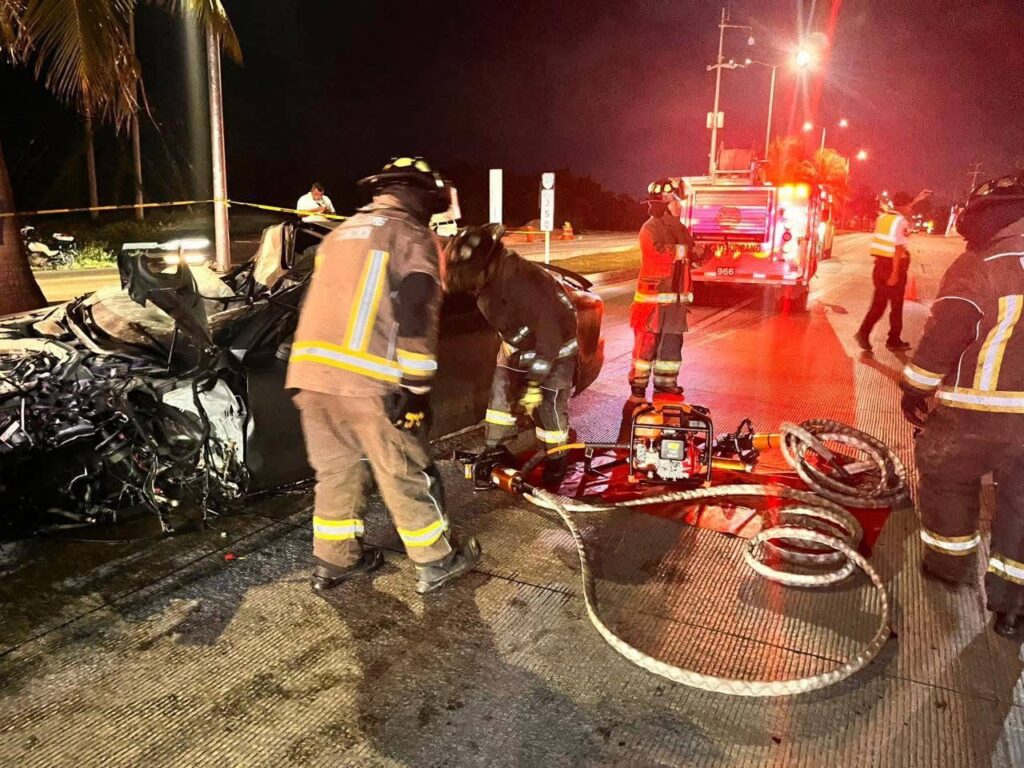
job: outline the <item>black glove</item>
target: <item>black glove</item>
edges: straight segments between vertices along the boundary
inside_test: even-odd
[[[402,386],[399,392],[387,395],[385,399],[386,414],[394,426],[401,430],[415,432],[424,427],[429,420],[430,412],[430,395],[429,391],[418,393]]]
[[[929,411],[928,396],[922,393],[908,390],[904,390],[901,401],[901,409],[906,420],[917,427],[924,427]]]

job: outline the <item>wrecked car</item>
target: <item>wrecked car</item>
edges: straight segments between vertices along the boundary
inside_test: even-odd
[[[290,221],[267,228],[255,258],[223,275],[140,244],[123,252],[118,264],[123,286],[111,286],[55,307],[0,319],[0,536],[53,526],[109,523],[141,512],[156,515],[165,533],[196,519],[228,512],[247,496],[311,478],[297,412],[283,387],[289,347],[301,302],[314,268],[316,247],[331,230],[330,224]],[[469,297],[447,296],[442,311],[438,377],[433,392],[434,418],[430,435],[435,438],[479,423],[485,410],[498,342]],[[580,311],[580,352],[575,384],[578,393],[595,380],[603,362],[602,301],[583,277],[564,270],[554,271]]]

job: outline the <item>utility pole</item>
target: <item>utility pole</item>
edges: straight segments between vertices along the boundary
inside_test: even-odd
[[[981,173],[982,164],[981,162],[977,162],[973,164],[973,169],[968,172],[972,177],[972,181],[971,186],[969,191],[973,191],[977,187],[978,183],[978,178]]]
[[[766,65],[771,67],[771,78],[769,100],[767,120],[765,136],[764,151],[764,159],[767,160],[770,143],[771,132],[772,128],[773,111],[777,69],[779,65]]]
[[[708,71],[716,69],[716,80],[713,112],[711,116],[711,140],[709,156],[709,176],[714,177],[717,167],[717,148],[722,70],[727,68],[734,69],[744,66],[732,60],[725,62],[724,57],[724,33],[726,29],[744,29],[752,32],[752,27],[745,25],[736,25],[728,23],[729,19],[727,10],[723,7],[721,13],[719,45],[716,63],[707,67]],[[754,39],[752,35],[748,38],[748,45],[754,45]]]
[[[215,238],[216,266],[219,271],[226,272],[231,268],[230,238],[227,199],[226,167],[222,99],[221,64],[221,40],[209,25],[206,30],[209,89],[209,100],[211,135]]]
[[[714,102],[711,124],[711,134],[709,158],[709,177],[714,178],[717,165],[717,133],[719,118],[720,94],[723,61],[724,33],[726,27],[727,15],[727,10],[723,7],[721,11],[721,20],[719,25],[720,33],[718,51],[716,61],[716,80]]]

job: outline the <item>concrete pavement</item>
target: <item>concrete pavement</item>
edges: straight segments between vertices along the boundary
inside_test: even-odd
[[[412,591],[412,570],[376,497],[369,497],[368,539],[388,549],[388,565],[372,579],[340,589],[325,600],[311,595],[305,583],[309,567],[309,497],[296,492],[252,502],[244,515],[216,519],[212,530],[168,538],[108,544],[36,539],[0,549],[0,764],[27,766],[321,765],[326,766],[889,766],[963,768],[1024,765],[1024,685],[1017,650],[991,633],[977,590],[950,591],[923,580],[916,568],[921,546],[912,509],[893,511],[870,555],[892,594],[894,634],[878,659],[852,680],[818,693],[778,700],[739,699],[680,687],[632,667],[597,636],[584,613],[572,540],[556,521],[499,492],[473,494],[453,461],[441,460],[453,522],[478,536],[486,552],[477,572],[438,594],[421,598]],[[862,577],[821,593],[772,587],[744,569],[741,541],[638,512],[581,516],[596,575],[600,607],[610,625],[643,650],[667,661],[718,674],[781,677],[817,672],[845,657],[870,634],[876,603]],[[852,339],[871,292],[866,237],[843,238],[815,281],[807,315],[767,312],[755,294],[695,310],[684,350],[683,381],[689,401],[708,405],[720,430],[749,415],[760,429],[813,417],[840,418],[881,437],[913,467],[911,428],[900,417],[896,383],[903,360],[883,349],[863,356]],[[572,422],[584,440],[613,437],[626,388],[631,333],[626,325],[631,284],[605,286],[607,365],[595,387],[572,401]],[[939,277],[961,244],[936,238],[913,238],[914,270],[924,302],[907,304],[907,338],[917,340]]]

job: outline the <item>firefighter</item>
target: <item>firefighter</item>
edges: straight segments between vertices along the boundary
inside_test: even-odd
[[[872,278],[874,290],[871,304],[855,336],[858,345],[866,352],[871,352],[870,335],[875,325],[885,312],[886,307],[890,306],[889,332],[885,347],[891,351],[906,351],[912,346],[902,338],[903,318],[903,306],[910,260],[910,253],[907,246],[910,233],[910,225],[907,218],[915,205],[932,193],[926,190],[913,199],[902,193],[896,193],[891,204],[886,206],[877,219],[869,251],[874,258]]]
[[[680,204],[675,183],[669,179],[661,179],[649,185],[648,205],[650,217],[641,228],[639,236],[642,262],[631,312],[631,323],[635,340],[629,377],[632,400],[641,401],[645,399],[649,379],[653,369],[655,393],[681,393],[682,389],[678,384],[683,336],[687,328],[686,320],[687,306],[692,300],[688,257],[694,243],[689,231],[680,221]]]
[[[481,312],[501,339],[485,423],[485,442],[491,452],[503,446],[517,434],[517,412],[526,410],[534,419],[536,439],[544,450],[568,443],[568,403],[575,370],[578,345],[576,311],[569,293],[547,270],[504,248],[501,239],[505,229],[500,225],[491,224],[480,227],[470,227],[455,237],[446,248],[446,288],[453,293],[462,292],[474,296]],[[543,481],[547,486],[560,482],[565,469],[565,454],[557,454],[545,460]]]
[[[922,567],[927,575],[955,583],[974,582],[977,552],[981,541],[979,530],[979,495],[982,477],[993,472],[996,485],[996,510],[992,524],[990,554],[985,582],[988,609],[995,613],[994,631],[1019,639],[1024,635],[1024,326],[1021,322],[1024,294],[1024,173],[988,181],[975,189],[955,226],[967,241],[967,250],[954,261],[944,276],[923,337],[902,378],[902,409],[907,419],[923,429],[916,441],[922,540],[925,544]],[[929,397],[934,396],[936,408],[928,414]]]
[[[380,566],[384,558],[379,549],[362,546],[364,482],[371,471],[410,559],[416,564],[417,593],[428,593],[471,569],[480,557],[480,546],[471,538],[460,549],[449,527],[440,476],[428,452],[425,438],[432,378],[435,373],[441,291],[439,250],[427,226],[432,214],[446,210],[451,200],[448,185],[423,159],[406,157],[392,160],[381,171],[358,182],[373,193],[373,201],[325,237],[301,312],[290,357],[286,387],[300,389],[294,400],[299,408],[310,461],[316,473],[313,548],[315,567],[310,581],[315,591],[327,590]]]

